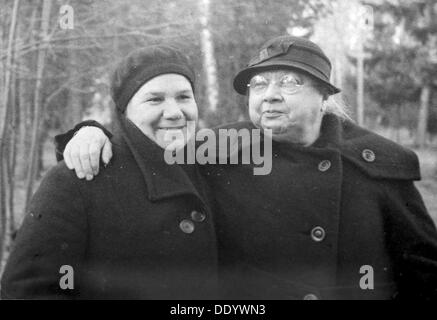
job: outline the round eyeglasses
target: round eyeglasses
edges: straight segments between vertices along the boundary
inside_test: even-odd
[[[265,77],[261,75],[257,75],[252,78],[247,86],[253,91],[257,93],[262,93],[266,91],[269,86],[272,82],[277,84],[283,93],[290,94],[297,92],[303,85],[302,81],[299,80],[294,76],[290,74],[285,74],[279,78],[279,81],[274,81]]]

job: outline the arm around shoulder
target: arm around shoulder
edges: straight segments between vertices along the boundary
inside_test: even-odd
[[[113,138],[112,137],[112,133],[103,126],[103,125],[96,121],[92,120],[88,120],[79,123],[72,129],[64,133],[55,136],[55,149],[57,161],[63,161],[63,153],[67,144],[80,129],[84,127],[89,126],[100,128],[109,139]]]

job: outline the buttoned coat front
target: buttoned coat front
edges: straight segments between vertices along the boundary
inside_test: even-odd
[[[225,297],[239,299],[382,299],[403,298],[432,299],[437,297],[437,235],[435,227],[413,182],[420,178],[418,159],[413,152],[356,125],[349,121],[342,121],[334,115],[325,115],[320,137],[311,147],[272,142],[272,172],[266,175],[253,175],[254,165],[209,165],[202,168],[216,198],[218,238],[220,245]],[[240,122],[223,128],[253,129],[251,122]],[[240,144],[238,153],[250,152],[244,144]]]
[[[228,150],[237,150],[240,164],[213,164],[201,165],[200,169],[215,197],[215,224],[219,246],[219,264],[223,298],[234,299],[437,299],[437,240],[436,229],[414,184],[420,177],[417,155],[410,150],[347,121],[328,114],[324,117],[320,137],[311,147],[272,142],[272,171],[266,175],[254,175],[254,164],[241,164],[242,152],[250,152],[254,145],[241,143],[237,146],[230,146]],[[237,122],[216,129],[254,130],[254,126],[249,122]],[[58,154],[62,154],[63,148],[73,134],[66,134],[59,142]],[[84,125],[95,125],[104,128],[96,123],[82,123],[75,130]]]
[[[61,162],[47,174],[31,202],[30,208],[19,232],[2,279],[2,298],[153,299],[214,299],[217,288],[217,250],[213,220],[205,185],[195,166],[166,165],[163,160],[163,150],[147,139],[137,128],[129,128],[127,137],[120,129],[113,138],[114,160],[91,182],[81,181]],[[61,270],[61,266],[71,266],[74,273],[74,288],[72,289],[67,278],[61,279],[67,271]]]

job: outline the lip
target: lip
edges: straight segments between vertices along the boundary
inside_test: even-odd
[[[184,125],[180,126],[176,126],[168,127],[158,127],[159,130],[180,130],[186,128],[186,126]]]
[[[265,111],[261,114],[265,117],[268,118],[276,118],[281,116],[285,114],[284,112],[278,111]]]

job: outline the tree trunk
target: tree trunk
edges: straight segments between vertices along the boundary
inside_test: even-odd
[[[9,216],[9,234],[12,235],[15,233],[15,217],[14,204],[15,178],[16,156],[17,148],[16,150],[17,123],[17,99],[18,101],[17,92],[17,83],[16,74],[14,73],[12,77],[11,87],[10,112],[8,112],[8,126],[9,128],[6,140],[7,146],[7,152],[5,153],[6,161],[6,175],[8,182],[8,204],[7,204]]]
[[[38,172],[37,168],[39,167],[39,158],[38,154],[40,142],[40,128],[44,114],[43,111],[43,106],[41,96],[42,83],[47,47],[47,40],[51,8],[52,0],[43,0],[41,30],[41,36],[43,40],[37,53],[36,75],[36,79],[33,104],[34,108],[34,116],[32,128],[32,137],[30,151],[30,161],[26,184],[26,211],[33,192],[33,187],[34,181]]]
[[[363,126],[364,124],[364,58],[363,45],[360,41],[357,56],[357,121],[358,125]]]
[[[18,114],[19,120],[18,155],[17,168],[17,178],[20,182],[25,180],[29,165],[28,160],[26,157],[30,148],[31,128],[33,121],[32,98],[33,92],[31,89],[33,81],[24,77],[20,77],[19,82],[19,110]],[[35,30],[38,11],[38,6],[34,6],[29,19],[29,24],[25,26],[21,23],[22,29],[20,33],[25,41],[32,43],[35,39],[33,30]],[[17,58],[17,64],[19,65],[25,70],[31,70],[31,66],[34,65],[35,58],[32,54],[27,56]],[[21,211],[24,211],[24,208],[20,208]]]
[[[4,262],[3,258],[9,246],[8,227],[10,222],[7,210],[7,199],[8,181],[6,173],[8,156],[4,153],[7,143],[6,139],[7,131],[8,116],[10,106],[9,99],[11,79],[12,55],[13,42],[15,38],[15,33],[17,22],[19,4],[19,0],[14,0],[11,16],[11,22],[10,24],[4,73],[5,74],[3,90],[2,103],[0,106],[0,217],[1,215],[0,222],[1,223],[0,230],[0,276],[3,269]]]
[[[199,0],[200,11],[201,31],[201,48],[203,55],[203,67],[205,71],[206,75],[206,82],[207,98],[210,112],[215,112],[217,107],[218,97],[217,65],[214,52],[214,46],[210,30],[209,22],[210,18],[210,0]]]
[[[70,50],[68,53],[71,65],[70,70],[70,79],[73,80],[71,84],[68,89],[68,93],[67,108],[66,112],[67,116],[65,121],[66,129],[70,129],[77,123],[81,120],[82,116],[82,111],[81,94],[75,91],[74,88],[81,89],[80,80],[78,72],[79,60],[78,51],[74,50]]]
[[[416,143],[420,148],[424,148],[426,144],[428,115],[429,113],[430,91],[431,91],[430,85],[423,85],[421,90],[420,101],[420,107],[418,119],[417,134],[417,138]]]

